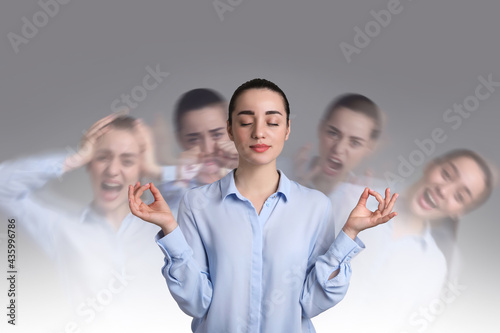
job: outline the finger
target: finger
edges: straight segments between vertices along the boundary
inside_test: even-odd
[[[385,207],[385,203],[382,197],[379,193],[375,191],[370,189],[369,192],[372,196],[374,196],[379,203],[378,208],[378,210],[382,212],[383,211]]]
[[[399,195],[400,194],[396,193],[394,194],[393,194],[391,199],[385,208],[383,215],[385,215],[391,212],[392,211],[395,204]]]
[[[109,124],[112,120],[112,119],[104,125],[100,127],[91,128],[84,136],[84,140],[86,140],[92,144],[95,144],[96,140],[110,130]]]
[[[95,134],[96,132],[107,125],[111,122],[116,118],[118,117],[118,115],[114,113],[111,114],[99,120],[90,127],[86,134],[89,135]]]
[[[366,203],[369,196],[369,192],[370,190],[369,188],[365,188],[361,195],[359,200],[357,206],[361,206],[366,207]]]
[[[396,216],[397,216],[397,212],[393,212],[387,215],[382,216],[381,218],[377,219],[376,223],[378,224],[382,224],[387,222]]]
[[[131,185],[129,185],[128,194],[129,203],[129,207],[131,211],[134,215],[138,216],[139,212],[138,206],[135,200],[134,195],[134,187]]]
[[[153,195],[155,201],[158,202],[164,202],[167,206],[168,208],[168,205],[161,194],[161,193],[156,186],[152,183],[150,183],[150,188],[151,192]]]
[[[140,198],[146,189],[150,188],[150,184],[148,183],[136,189],[135,193],[134,194],[135,200],[138,202],[142,202],[141,198]]]
[[[133,188],[134,192],[135,194],[135,192],[141,185],[140,181],[137,181]]]
[[[385,193],[385,207],[387,207],[389,203],[391,198],[390,193],[390,188],[386,188]]]

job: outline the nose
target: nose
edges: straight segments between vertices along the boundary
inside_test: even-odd
[[[448,184],[441,184],[437,186],[436,191],[436,192],[440,198],[444,200],[446,199],[453,193],[455,185],[451,183],[446,183]]]
[[[255,139],[260,139],[265,137],[264,131],[264,127],[265,125],[260,121],[256,121],[254,127],[253,126],[252,137]]]
[[[340,138],[332,145],[331,150],[332,153],[335,153],[339,155],[345,155],[347,151],[348,145],[348,143],[346,139],[342,138]]]
[[[214,150],[215,141],[212,138],[208,137],[203,140],[200,149],[201,147],[201,150],[204,155],[208,155],[213,154]]]
[[[118,158],[112,158],[109,162],[105,170],[107,176],[114,176],[118,175],[120,168],[120,160],[119,162]]]

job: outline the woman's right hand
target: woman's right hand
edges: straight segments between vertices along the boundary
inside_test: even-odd
[[[92,125],[85,133],[81,140],[79,148],[77,152],[69,156],[65,159],[63,172],[68,172],[83,166],[87,164],[92,160],[95,150],[95,146],[97,139],[110,130],[108,124],[122,114],[117,113],[113,113],[101,119]]]
[[[177,226],[177,223],[168,205],[162,196],[159,190],[155,187],[153,183],[148,183],[141,186],[140,182],[136,182],[135,186],[129,185],[129,189],[128,193],[129,199],[129,206],[132,214],[146,221],[154,224],[160,227],[163,231],[164,235],[166,235],[173,231]],[[148,188],[154,196],[154,203],[147,205],[142,201],[141,196]]]

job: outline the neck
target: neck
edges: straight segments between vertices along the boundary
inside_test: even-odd
[[[265,165],[261,165],[257,166],[245,164],[240,162],[234,174],[236,187],[241,194],[246,197],[264,197],[266,198],[277,190],[280,176],[276,168],[276,162]]]
[[[418,235],[422,234],[425,227],[425,219],[416,215],[412,213],[410,208],[406,196],[399,199],[401,203],[402,209],[400,216],[398,216],[399,221],[394,224],[394,237],[401,237],[407,235]]]
[[[125,218],[130,212],[128,205],[128,203],[123,204],[112,210],[104,210],[96,205],[95,206],[95,202],[93,206],[95,211],[105,219],[108,224],[112,226],[115,231],[118,231],[120,227],[122,222]]]

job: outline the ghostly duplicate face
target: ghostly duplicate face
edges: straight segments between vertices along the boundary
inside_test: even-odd
[[[287,123],[287,116],[284,104],[284,100],[280,94],[268,89],[250,89],[243,92],[237,99],[234,110],[232,113],[232,125],[227,127],[231,138],[234,142],[239,155],[239,164],[264,165],[271,163],[275,163],[284,146],[284,142],[288,139],[290,128]]]
[[[376,126],[373,119],[361,113],[345,108],[340,108],[331,114],[330,117],[319,125],[319,149],[320,157],[319,161],[322,174],[333,181],[342,181],[352,169],[354,169],[372,150],[374,143],[371,135]]]
[[[415,185],[410,198],[410,209],[417,216],[428,219],[436,219],[446,217],[450,217],[455,218],[460,216],[470,208],[483,194],[486,188],[485,175],[481,168],[474,159],[467,156],[463,156],[454,158],[450,160],[431,165],[427,168],[423,178]]]
[[[181,119],[180,129],[178,137],[181,146],[185,151],[199,145],[201,152],[200,161],[202,164],[199,174],[202,178],[203,174],[210,175],[218,173],[221,167],[219,162],[216,157],[216,142],[230,141],[226,131],[226,111],[222,105],[214,105],[191,111],[184,114]]]
[[[93,204],[104,213],[109,213],[124,205],[128,206],[128,185],[134,184],[140,179],[141,167],[141,152],[138,140],[132,130],[118,129],[111,128],[110,130],[98,139],[96,143],[94,156],[88,166],[94,198]]]

